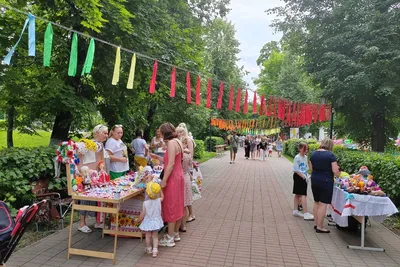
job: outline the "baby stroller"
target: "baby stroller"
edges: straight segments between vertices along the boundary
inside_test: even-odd
[[[10,257],[16,246],[23,235],[27,227],[30,223],[40,207],[47,201],[43,199],[41,202],[34,204],[30,206],[26,206],[22,208],[18,211],[17,215],[14,221],[7,206],[4,202],[0,201],[0,267],[5,267],[5,264]]]

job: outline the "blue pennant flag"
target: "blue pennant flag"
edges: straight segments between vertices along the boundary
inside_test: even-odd
[[[21,40],[24,33],[29,23],[28,32],[28,55],[31,56],[35,56],[35,43],[36,39],[35,32],[35,17],[30,13],[29,12],[28,17],[25,21],[22,31],[18,40],[16,44],[10,49],[9,53],[5,56],[3,61],[6,65],[10,65],[11,59],[14,53],[16,48]]]

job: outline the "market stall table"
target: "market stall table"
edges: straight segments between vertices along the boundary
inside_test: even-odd
[[[111,230],[105,229],[105,220],[103,220],[103,231],[102,236],[104,239],[104,234],[114,234],[114,244],[113,253],[106,252],[94,251],[83,249],[77,249],[71,247],[72,239],[72,234],[73,216],[71,216],[71,221],[69,234],[68,251],[68,260],[70,257],[70,255],[78,255],[102,258],[107,259],[112,259],[115,265],[116,260],[116,256],[117,240],[119,235],[135,237],[139,237],[142,238],[142,232],[124,232],[118,230],[119,223],[119,213],[121,206],[123,202],[130,199],[135,198],[143,199],[143,195],[144,189],[139,189],[136,191],[132,191],[123,196],[119,198],[103,198],[89,197],[82,195],[73,195],[72,214],[73,214],[75,210],[81,210],[99,212],[113,214],[116,216],[115,228],[114,230],[110,229]],[[77,202],[78,200],[83,201],[91,201],[100,202],[106,204],[111,204],[113,207],[102,207],[78,204]]]
[[[361,246],[354,246],[348,245],[348,249],[354,249],[372,251],[385,252],[384,248],[365,247],[365,216],[372,217],[377,221],[382,222],[386,217],[398,212],[397,208],[390,199],[391,198],[385,197],[368,195],[354,194],[350,194],[337,187],[334,187],[332,202],[331,206],[333,211],[332,217],[336,224],[342,227],[348,227],[348,216],[353,216],[361,221]]]

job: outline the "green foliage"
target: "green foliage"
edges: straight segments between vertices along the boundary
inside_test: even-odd
[[[54,175],[54,160],[56,147],[39,147],[37,148],[12,148],[0,150],[0,199],[5,199],[12,204],[15,208],[32,201],[33,197],[31,183],[41,178],[52,178]]]
[[[196,145],[196,147],[194,149],[194,159],[199,159],[203,157],[205,150],[205,148],[204,141],[200,140],[194,140]]]
[[[0,130],[5,130],[7,128],[7,124],[5,120],[0,120]]]
[[[208,136],[204,142],[205,146],[205,148],[208,152],[211,144],[211,151],[214,152],[216,151],[215,146],[218,145],[223,145],[225,143],[223,139],[223,138],[215,136],[211,136],[211,142],[209,137]]]
[[[396,1],[356,0],[343,1],[339,0],[328,1],[312,0],[308,1],[286,0],[284,6],[269,10],[284,19],[275,23],[276,29],[284,32],[284,40],[291,50],[304,56],[306,69],[325,92],[322,94],[332,101],[335,110],[343,115],[342,129],[346,131],[349,137],[359,142],[368,142],[374,151],[382,152],[389,137],[396,136],[400,127],[397,119],[400,114],[399,102],[400,92],[400,67],[399,63],[400,53],[400,44],[397,39],[392,37],[397,35],[400,29],[400,25],[392,21],[400,21],[400,11]]]
[[[13,135],[14,145],[16,147],[34,147],[47,146],[49,143],[51,132],[41,131],[37,131],[36,134],[29,134],[21,133],[17,131],[14,131]],[[0,130],[0,149],[6,148],[7,147],[6,140],[6,131],[2,130]]]
[[[211,152],[205,151],[202,158],[198,159],[197,161],[200,163],[202,163],[211,159],[215,157],[216,156],[216,152]]]
[[[334,152],[338,159],[339,166],[345,171],[349,173],[355,173],[362,166],[367,166],[371,172],[375,180],[386,194],[397,204],[400,204],[400,158],[398,157],[387,154],[373,152],[353,151],[339,151],[341,152]]]
[[[307,143],[310,147],[311,144],[316,144],[317,142],[316,140],[312,139],[303,140],[301,139],[290,139],[283,142],[283,151],[284,153],[293,157],[295,157],[298,153],[298,147],[301,142]]]

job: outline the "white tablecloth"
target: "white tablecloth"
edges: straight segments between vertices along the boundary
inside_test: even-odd
[[[332,210],[332,217],[336,224],[342,227],[348,227],[348,216],[363,216],[374,217],[375,220],[379,222],[383,221],[387,216],[397,213],[398,211],[396,207],[391,200],[387,197],[383,197],[367,195],[353,194],[351,195],[354,197],[346,199],[347,192],[339,188],[334,187],[332,202],[331,206]]]

